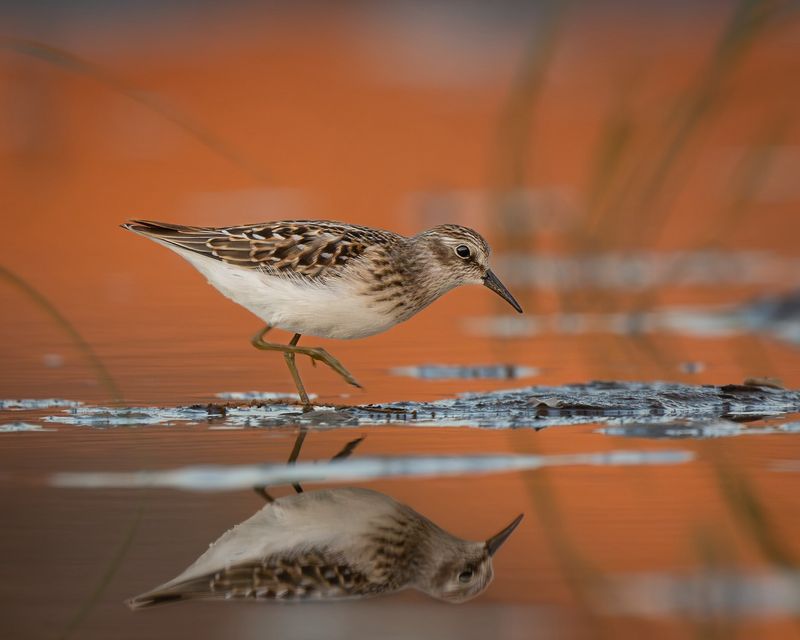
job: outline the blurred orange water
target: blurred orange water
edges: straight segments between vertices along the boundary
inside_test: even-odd
[[[129,404],[185,404],[212,400],[217,392],[246,390],[291,391],[282,360],[253,350],[246,339],[260,327],[257,319],[226,301],[176,256],[117,227],[130,216],[209,226],[285,218],[338,219],[413,233],[445,219],[474,226],[490,240],[498,260],[512,252],[549,256],[580,256],[576,238],[594,213],[588,202],[602,137],[613,117],[629,117],[633,140],[625,170],[652,164],[673,105],[698,82],[735,6],[722,3],[695,12],[585,8],[561,16],[539,94],[518,130],[526,158],[521,185],[505,174],[501,127],[540,25],[534,19],[494,21],[452,8],[440,14],[348,4],[297,12],[246,6],[67,21],[44,34],[37,24],[10,20],[0,59],[0,203],[6,235],[0,262],[57,308],[96,352]],[[800,549],[793,533],[800,524],[796,474],[769,472],[772,461],[799,457],[796,434],[677,443],[700,459],[684,467],[558,469],[484,478],[380,482],[376,485],[463,536],[479,537],[522,508],[531,515],[502,556],[484,606],[522,605],[556,611],[543,637],[683,637],[690,633],[785,638],[797,633],[796,617],[778,616],[702,624],[684,618],[604,617],[586,603],[584,577],[632,572],[689,572],[709,562],[699,541],[710,537],[720,547],[718,562],[743,570],[776,568],[764,542],[730,503],[723,470],[739,471],[759,500],[758,515],[773,542],[796,562]],[[644,210],[606,211],[587,247],[593,251],[644,251],[659,255],[713,247],[734,256],[751,250],[790,265],[776,276],[717,285],[668,284],[650,291],[514,289],[531,317],[565,310],[616,313],[630,308],[734,304],[797,287],[800,132],[792,119],[800,98],[797,19],[792,13],[773,20],[722,81],[717,98],[670,170],[663,194]],[[355,392],[326,370],[301,364],[308,386],[326,400],[364,402],[447,397],[459,392],[599,379],[665,380],[720,384],[766,375],[800,387],[800,352],[796,345],[748,332],[704,338],[677,333],[634,336],[545,332],[523,337],[481,337],[468,332],[468,319],[508,312],[503,303],[484,290],[464,288],[389,333],[354,342],[314,341],[334,352],[366,387]],[[0,487],[6,512],[14,516],[0,538],[12,558],[2,592],[11,637],[45,637],[62,628],[93,590],[140,500],[124,491],[89,495],[10,485]],[[151,494],[129,556],[76,637],[106,637],[121,624],[133,638],[156,632],[201,637],[201,629],[179,631],[190,615],[201,615],[219,633],[262,621],[240,608],[213,614],[178,607],[142,621],[115,604],[178,571],[217,535],[259,506],[251,496]],[[158,467],[284,459],[293,434],[180,428],[89,432],[63,427],[53,434],[3,434],[3,471],[32,475],[50,470]],[[108,401],[109,391],[67,334],[19,286],[0,282],[0,396]],[[628,448],[674,448],[674,442],[609,439],[590,426],[515,432],[367,427],[366,453],[572,452]],[[389,369],[427,363],[512,363],[540,369],[531,380],[421,380],[392,376]],[[532,192],[534,206],[517,219],[497,203],[514,187]],[[307,459],[329,456],[348,436],[329,432],[308,439]],[[754,151],[769,150],[768,171],[749,192],[746,165]],[[41,583],[26,574],[54,565],[49,602],[32,604]],[[400,598],[397,606],[423,607],[421,599]],[[702,362],[702,370],[686,373],[686,362]]]

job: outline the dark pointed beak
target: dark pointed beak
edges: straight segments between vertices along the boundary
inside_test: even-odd
[[[522,520],[525,514],[521,514],[512,521],[509,525],[486,541],[485,545],[489,556],[493,556],[497,551],[509,537]]]
[[[510,304],[517,312],[522,313],[523,311],[519,304],[512,295],[491,270],[487,270],[486,274],[483,279],[483,284],[496,293]]]

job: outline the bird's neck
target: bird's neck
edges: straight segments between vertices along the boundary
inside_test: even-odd
[[[434,597],[438,597],[442,590],[442,585],[452,576],[468,549],[470,543],[455,537],[435,525],[418,548],[417,570],[415,588]]]
[[[402,267],[408,277],[414,281],[417,301],[417,310],[424,308],[455,287],[451,272],[445,268],[439,254],[441,245],[425,233],[409,238],[412,250],[404,253],[402,260]]]

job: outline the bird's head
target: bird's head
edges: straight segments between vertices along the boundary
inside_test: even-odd
[[[483,285],[495,292],[522,314],[522,308],[489,267],[490,246],[482,236],[470,228],[457,225],[448,224],[435,227],[418,235],[412,239],[430,255],[430,275],[442,292],[466,284],[476,284]]]
[[[487,588],[493,578],[492,557],[519,524],[524,516],[520,515],[505,528],[484,542],[471,542],[454,539],[436,546],[428,581],[419,587],[428,594],[438,599],[453,603],[462,603],[477,596]]]

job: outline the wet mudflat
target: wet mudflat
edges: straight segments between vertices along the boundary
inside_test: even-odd
[[[693,385],[674,383],[597,382],[550,387],[532,387],[492,392],[459,394],[456,398],[427,402],[399,402],[365,405],[319,404],[311,411],[304,411],[292,394],[256,393],[221,393],[216,395],[233,401],[172,407],[119,407],[95,406],[74,401],[54,399],[21,399],[0,401],[0,409],[15,412],[6,414],[36,422],[7,422],[6,430],[40,430],[47,424],[63,424],[96,428],[153,425],[196,424],[205,423],[216,429],[283,426],[354,427],[361,425],[400,424],[427,426],[467,426],[489,428],[525,428],[540,429],[550,426],[606,421],[623,424],[636,421],[644,435],[648,418],[654,426],[673,422],[698,423],[746,422],[770,417],[775,418],[800,411],[800,391],[785,389],[768,380],[747,380],[744,384],[714,385]]]

